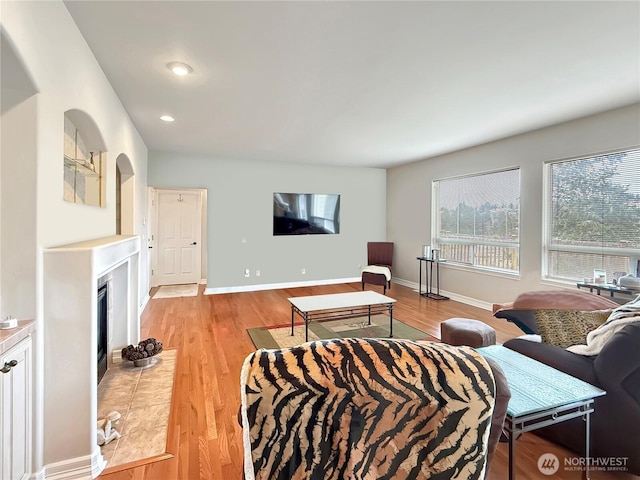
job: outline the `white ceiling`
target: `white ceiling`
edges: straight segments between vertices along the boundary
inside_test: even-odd
[[[640,1],[550,1],[546,2],[502,1],[277,2],[151,1],[65,1],[66,5],[150,150],[196,153],[231,159],[272,160],[337,165],[387,167],[452,151],[640,101]],[[174,76],[165,66],[174,60],[191,64],[194,74],[182,78]],[[165,113],[177,118],[171,125],[158,120]]]

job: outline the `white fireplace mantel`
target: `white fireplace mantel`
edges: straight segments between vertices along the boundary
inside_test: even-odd
[[[98,280],[107,274],[114,285],[112,301],[115,306],[116,318],[109,318],[110,326],[108,351],[139,342],[140,328],[138,309],[138,277],[140,246],[140,237],[119,235],[46,249],[44,253],[44,413],[44,460],[46,476],[52,475],[58,478],[95,478],[106,465],[96,441],[97,405],[97,290]]]

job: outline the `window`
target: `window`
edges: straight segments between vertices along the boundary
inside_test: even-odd
[[[503,171],[433,181],[433,206],[434,210],[432,230],[435,234],[433,240],[433,248],[440,248],[440,256],[448,262],[512,273],[519,273],[519,255],[520,169],[512,169]]]
[[[638,263],[640,259],[640,161],[640,150],[636,149],[584,158],[559,161],[546,164],[546,171],[545,252],[546,278],[569,281],[581,281],[593,278],[595,269],[605,270],[608,284],[623,272],[638,274]]]

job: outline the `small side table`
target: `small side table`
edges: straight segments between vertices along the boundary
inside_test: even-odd
[[[416,257],[419,262],[419,295],[436,300],[446,300],[450,298],[440,294],[439,283],[439,264],[446,261],[444,260],[435,260],[431,258],[421,257]],[[422,271],[423,263],[424,261],[426,280],[426,287],[425,292],[422,292]],[[434,263],[435,264],[435,280],[434,278]],[[435,281],[435,292],[434,289],[434,279]]]
[[[583,478],[589,480],[590,454],[590,414],[594,412],[594,400],[607,393],[603,390],[501,345],[493,345],[476,349],[482,356],[494,360],[502,369],[506,377],[511,393],[504,424],[504,428],[508,434],[509,480],[515,479],[515,440],[520,434],[575,418],[583,418],[585,426],[585,452],[583,457],[586,461]]]

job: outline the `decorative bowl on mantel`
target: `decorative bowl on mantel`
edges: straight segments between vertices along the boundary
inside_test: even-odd
[[[163,344],[154,338],[149,338],[145,340],[143,340],[136,346],[130,345],[122,349],[121,355],[123,360],[132,361],[135,367],[148,367],[155,363],[155,360],[154,356],[160,353],[163,349]]]

